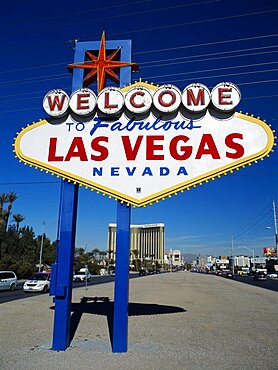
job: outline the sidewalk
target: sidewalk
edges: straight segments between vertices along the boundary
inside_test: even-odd
[[[47,295],[42,295],[2,304],[0,308],[0,370],[24,370],[44,368],[58,369],[135,370],[167,369],[171,368],[187,370],[212,369],[226,370],[241,369],[254,370],[264,368],[270,370],[277,370],[277,321],[278,293],[215,276],[185,272],[163,274],[148,276],[130,280],[129,344],[127,353],[119,354],[112,354],[109,333],[109,320],[113,298],[113,283],[91,286],[86,290],[82,288],[73,290],[73,314],[76,332],[70,347],[64,352],[51,351],[53,320],[53,309],[52,298]],[[93,297],[107,297],[111,302],[93,301]],[[79,303],[83,297],[83,303],[81,307]]]

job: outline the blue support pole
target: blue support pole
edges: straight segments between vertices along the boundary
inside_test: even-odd
[[[128,342],[128,315],[129,293],[129,264],[130,242],[130,229],[131,207],[126,204],[122,204],[118,201],[117,206],[117,222],[116,245],[116,261],[115,274],[114,297],[113,335],[112,344],[112,350],[114,353],[123,352],[127,352]],[[126,40],[121,42],[122,47],[121,52],[121,60],[131,62],[131,40]],[[131,81],[131,67],[121,68],[120,75],[120,86],[128,85]]]
[[[130,242],[130,217],[131,215],[130,206],[118,202],[117,207],[117,220],[116,243],[116,260],[115,277],[114,300],[113,336],[112,349],[113,352],[127,352],[128,324],[129,285],[129,264]]]
[[[78,186],[67,182],[63,181],[62,186],[62,197],[60,227],[60,240],[58,256],[58,267],[56,273],[55,300],[55,309],[54,324],[52,348],[54,350],[64,350],[69,346],[70,338],[70,322],[71,310],[72,288],[72,280],[74,257],[76,222],[78,191]]]
[[[78,194],[78,186],[63,180],[61,186],[61,190],[59,224],[59,241],[58,256],[53,275],[55,281],[51,287],[50,294],[55,296],[54,300],[55,304],[54,324],[53,331],[52,350],[66,350],[70,343],[70,327],[71,309],[72,287],[75,242]],[[74,69],[72,81],[72,91],[82,87],[83,85],[83,71]],[[74,63],[83,62],[85,57],[85,51],[80,50],[77,45],[75,52]]]
[[[74,256],[78,193],[78,186],[66,181],[62,181],[60,209],[59,226],[59,243],[57,263],[55,265],[53,276],[55,282],[51,287],[51,295],[54,295],[55,309],[52,347],[53,350],[66,350],[70,343],[70,322],[71,310],[72,288],[72,283]],[[131,61],[131,40],[118,40],[116,41],[110,41],[106,42],[106,49],[116,49],[121,46],[121,60],[126,61]],[[99,42],[77,42],[75,50],[74,63],[79,63],[85,61],[85,54],[86,50],[98,50],[99,46]],[[72,92],[83,87],[83,70],[79,69],[74,69],[72,83]],[[127,67],[121,69],[120,74],[121,88],[130,82],[131,68]],[[125,299],[127,307],[128,303],[128,274],[127,277],[118,279],[118,284],[125,283],[126,298]],[[127,260],[126,267],[129,267],[129,260]],[[116,333],[121,332],[116,328]],[[123,308],[119,308],[119,314]],[[119,348],[116,344],[115,349]],[[126,329],[127,327],[127,319],[126,321]],[[127,329],[126,331],[126,339],[127,337]],[[118,299],[121,300],[121,295]]]

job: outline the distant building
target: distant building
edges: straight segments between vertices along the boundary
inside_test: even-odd
[[[174,250],[170,249],[165,255],[165,263],[166,263],[173,266],[177,267],[178,266],[182,266],[183,264],[183,259],[182,254],[180,250]]]
[[[245,256],[234,256],[234,266],[237,267],[250,267],[250,258]]]
[[[136,250],[138,254],[138,258],[141,260],[147,259],[152,260],[156,260],[160,263],[163,263],[164,255],[165,241],[164,228],[164,224],[161,223],[157,224],[130,225],[130,251]],[[108,249],[110,257],[114,258],[116,250],[116,224],[109,224],[108,237]]]

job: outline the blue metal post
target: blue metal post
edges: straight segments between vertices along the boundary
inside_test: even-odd
[[[128,342],[128,315],[129,293],[129,264],[130,242],[130,227],[131,207],[124,204],[117,203],[117,222],[116,245],[116,263],[115,274],[114,297],[113,335],[112,346],[112,350],[114,353],[121,352],[127,352]],[[121,60],[131,62],[131,40],[126,40],[121,43],[122,48],[121,53]],[[131,70],[130,66],[125,68],[121,68],[120,77],[120,86],[128,85],[131,81]]]
[[[113,352],[127,352],[128,324],[128,315],[129,293],[129,264],[130,242],[130,206],[118,202],[117,207],[117,220],[116,243],[116,262],[115,277],[114,300],[113,336],[112,349]]]
[[[78,186],[63,180],[62,182],[59,227],[60,233],[58,255],[58,261],[55,267],[55,273],[56,281],[51,290],[51,294],[54,294],[55,309],[52,350],[64,350],[70,345],[70,318],[71,312],[72,282],[76,225],[78,190]],[[110,41],[106,42],[106,49],[116,49],[121,46],[121,60],[126,61],[131,61],[131,40],[118,40],[116,41]],[[99,42],[77,42],[75,52],[74,63],[79,63],[85,61],[85,54],[86,50],[97,50],[99,47]],[[72,92],[83,87],[83,70],[79,69],[74,69],[72,83]],[[130,83],[131,67],[121,68],[120,75],[121,86]],[[128,298],[128,277],[127,275],[126,294]],[[127,259],[126,265],[128,268],[129,262]]]
[[[64,181],[62,184],[62,200],[60,226],[60,240],[58,256],[58,264],[55,292],[55,309],[54,324],[52,348],[54,350],[64,350],[69,346],[70,336],[70,323],[71,309],[72,287],[72,280],[74,256],[76,221],[77,208],[78,190],[78,186]]]
[[[72,284],[74,257],[77,212],[78,192],[78,186],[62,180],[61,189],[59,228],[59,234],[58,262],[55,267],[55,276],[52,277],[57,279],[50,293],[55,295],[54,301],[55,303],[55,308],[53,334],[52,350],[66,350],[70,343],[70,324],[71,310],[72,288]],[[83,71],[79,70],[74,70],[72,82],[72,91],[73,91],[83,86]],[[75,51],[74,63],[84,61],[85,53],[77,47]]]

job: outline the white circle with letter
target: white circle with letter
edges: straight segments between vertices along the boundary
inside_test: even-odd
[[[97,99],[93,91],[87,88],[83,88],[76,90],[71,96],[69,105],[72,111],[77,114],[83,116],[87,115],[93,112],[94,108],[96,107]]]
[[[100,111],[106,114],[115,114],[119,112],[120,112],[124,105],[124,97],[122,93],[118,88],[114,87],[107,87],[102,90],[99,95],[97,100]]]
[[[50,90],[45,96],[43,100],[43,107],[46,113],[53,117],[58,117],[62,116],[67,112],[69,105],[69,101],[70,99],[68,95],[64,90],[58,89],[53,89],[55,90]]]
[[[221,82],[223,83],[220,83],[214,87],[211,93],[211,97],[213,105],[218,109],[224,111],[229,111],[234,109],[239,103],[241,98],[241,94],[239,89],[235,84],[226,82]]]

